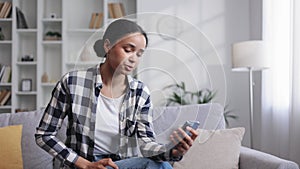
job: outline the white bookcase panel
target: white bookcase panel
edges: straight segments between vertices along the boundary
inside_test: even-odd
[[[42,108],[47,107],[45,106],[49,103],[51,96],[52,91],[55,86],[55,84],[49,84],[49,86],[43,86],[42,90],[42,94],[40,98],[42,99],[42,104],[38,106],[40,106]]]
[[[0,64],[12,67],[13,63],[13,58],[12,60],[13,53],[12,48],[13,50],[13,34],[12,36],[13,30],[13,20],[12,16],[7,17],[9,18],[0,18],[0,23],[1,31],[5,37],[4,40],[0,40]],[[7,103],[4,105],[0,106],[0,113],[7,113],[11,112],[12,106],[12,99],[9,99],[8,103]],[[7,90],[12,91],[12,83],[10,82],[6,83],[0,82],[0,90]],[[6,1],[0,0],[0,2],[4,2]],[[12,1],[8,0],[6,0],[10,2]],[[13,98],[13,96],[10,97]]]
[[[89,0],[91,1],[83,0],[65,0],[65,4],[66,6],[64,9],[65,15],[64,19],[66,22],[66,29],[88,29],[92,14],[93,13],[103,13],[104,8],[103,7],[103,0]],[[72,4],[76,4],[77,5],[72,5]]]
[[[61,55],[61,45],[59,44],[46,44],[43,46],[44,52],[43,61],[42,65],[44,65],[43,68],[42,72],[44,73],[46,72],[48,76],[48,82],[56,82],[60,79],[61,75],[61,69],[62,65],[61,60],[62,60]]]
[[[43,4],[43,9],[42,13],[43,18],[51,18],[51,15],[54,14],[55,14],[55,18],[62,18],[62,0],[41,0]]]
[[[0,59],[0,64],[9,65],[13,64],[12,63],[11,57],[12,55],[11,47],[11,43],[5,44],[0,43],[0,57],[1,61]]]
[[[60,37],[58,40],[58,37],[53,35],[50,36],[47,34],[52,33],[59,33],[61,35],[62,33],[62,23],[61,19],[47,19],[43,20],[43,40],[46,41],[60,41],[62,37]],[[46,39],[48,38],[57,38],[55,39]]]
[[[83,48],[89,38],[93,33],[93,32],[80,33],[78,32],[69,32],[66,41],[73,42],[68,44],[67,45],[66,52],[68,56],[69,57],[67,57],[69,61],[74,61],[72,62],[81,61],[87,61],[83,58],[80,58],[80,49]]]
[[[16,99],[15,111],[26,111],[35,110],[37,106],[36,105],[37,96],[36,98],[36,92],[30,92],[24,93],[26,92],[20,93],[22,92],[17,92],[16,94],[18,97]]]
[[[38,56],[37,48],[38,40],[38,30],[37,26],[38,20],[37,21],[38,11],[38,0],[13,0],[13,11],[12,16],[13,22],[12,26],[13,52],[13,59],[12,64],[13,69],[12,80],[12,106],[11,111],[13,112],[23,110],[32,110],[36,109],[36,99],[37,84],[36,84]],[[17,28],[17,19],[15,7],[19,8],[23,14],[28,28],[24,29]],[[21,87],[23,79],[31,79],[31,91],[27,92],[21,91],[22,87]],[[30,58],[33,58],[33,61],[22,61],[22,58],[25,58],[25,56],[30,56]]]
[[[122,4],[124,7],[124,11],[125,15],[129,15],[136,14],[137,10],[136,11],[137,6],[136,3],[138,3],[134,0],[107,0],[107,4],[112,3],[122,3]]]
[[[36,29],[37,27],[37,9],[38,11],[37,4],[38,6],[37,1],[39,0],[18,0],[20,1],[15,1],[15,6],[19,7],[24,14],[25,19],[29,29]]]
[[[11,41],[12,39],[12,19],[0,19],[0,26],[2,30],[3,35],[4,34],[6,42],[7,41]]]
[[[18,72],[17,70],[18,76],[18,91],[21,91],[21,83],[23,79],[30,79],[32,80],[31,84],[31,88],[32,90],[30,91],[37,91],[37,87],[36,82],[37,78],[36,77],[36,66],[34,65],[22,65],[18,67]]]
[[[22,57],[23,57],[26,55],[33,57],[33,61],[37,61],[37,48],[36,50],[37,44],[37,36],[36,32],[18,32],[18,50],[16,51],[18,56],[17,57],[17,61],[22,61]]]

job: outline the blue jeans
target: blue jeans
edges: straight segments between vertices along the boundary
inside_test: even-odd
[[[117,161],[115,161],[115,163],[119,168],[120,169],[173,169],[173,167],[169,164],[171,163],[165,162],[157,162],[152,160],[148,158],[138,157],[133,157],[135,158],[130,158]],[[107,167],[108,169],[112,169],[112,167]],[[97,161],[101,159],[95,159]]]

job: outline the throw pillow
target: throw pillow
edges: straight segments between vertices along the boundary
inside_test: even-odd
[[[18,125],[14,126],[9,126],[1,128],[0,129],[0,155],[1,159],[0,166],[1,169],[22,169],[23,167],[22,154],[21,145],[22,129],[22,125]]]
[[[245,130],[244,128],[231,128],[233,129],[211,130],[198,129],[199,135],[195,141],[193,145],[188,152],[184,155],[182,160],[174,163],[174,169],[234,169],[238,169],[239,158],[241,143]]]

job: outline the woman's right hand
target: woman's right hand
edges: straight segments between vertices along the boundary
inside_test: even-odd
[[[106,169],[106,166],[109,166],[115,169],[118,169],[118,166],[113,162],[111,158],[105,158],[100,160],[96,162],[91,162],[81,157],[79,157],[77,161],[75,163],[76,167],[80,168],[81,169]]]

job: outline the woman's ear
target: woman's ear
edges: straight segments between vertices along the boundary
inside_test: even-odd
[[[107,39],[105,39],[103,49],[104,47],[105,53],[109,53],[108,52],[111,48],[111,44],[109,40]]]

